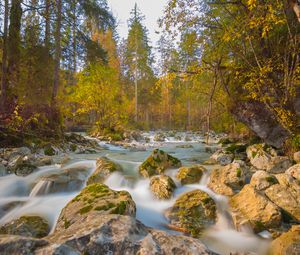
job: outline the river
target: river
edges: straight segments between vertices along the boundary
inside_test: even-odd
[[[26,177],[20,177],[13,175],[4,176],[0,178],[0,226],[23,215],[40,215],[48,221],[53,231],[61,210],[72,198],[76,196],[85,185],[85,181],[92,173],[96,167],[96,159],[104,156],[120,164],[123,168],[123,173],[112,174],[105,182],[112,190],[127,190],[131,195],[137,206],[137,218],[147,226],[168,231],[178,235],[183,234],[167,229],[167,222],[163,211],[172,206],[178,196],[185,192],[197,189],[207,192],[215,201],[217,205],[218,215],[217,224],[204,232],[202,240],[210,249],[220,254],[229,254],[233,251],[255,254],[267,254],[269,241],[261,236],[253,234],[250,228],[238,232],[234,229],[231,218],[226,197],[216,194],[207,187],[209,179],[209,173],[213,166],[205,166],[209,172],[202,177],[201,181],[197,184],[181,186],[175,177],[177,169],[173,169],[166,172],[176,182],[177,188],[172,199],[164,201],[155,199],[149,189],[149,180],[140,178],[138,174],[138,167],[144,161],[154,148],[159,148],[181,160],[183,165],[187,166],[203,162],[209,158],[218,145],[214,143],[210,146],[203,144],[204,136],[190,133],[188,141],[180,141],[172,137],[167,137],[165,142],[154,142],[154,132],[142,134],[150,141],[146,144],[134,143],[139,149],[131,147],[126,148],[108,144],[102,141],[98,141],[104,149],[94,154],[76,154],[72,153],[67,156],[71,159],[65,164],[41,167],[38,171]],[[65,188],[57,192],[50,192],[51,183],[43,178],[54,174],[58,175],[67,170],[79,168],[85,169],[75,176],[81,180],[81,184],[69,188],[70,183],[66,184]],[[183,132],[182,137],[187,136]],[[181,147],[187,145],[185,149]]]

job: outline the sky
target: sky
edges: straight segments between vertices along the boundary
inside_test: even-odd
[[[112,9],[113,13],[117,18],[118,23],[118,27],[117,29],[118,33],[121,38],[126,38],[128,33],[127,19],[129,19],[131,10],[134,8],[135,2],[145,17],[144,24],[149,32],[149,38],[152,46],[156,46],[156,42],[157,42],[160,36],[160,35],[154,32],[159,31],[159,28],[157,22],[158,19],[163,16],[163,11],[166,4],[168,0],[107,0],[108,6]]]

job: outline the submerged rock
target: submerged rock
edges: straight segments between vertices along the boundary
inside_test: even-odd
[[[42,238],[48,235],[50,231],[50,229],[47,221],[46,221],[42,218],[38,216],[23,216],[18,219],[10,222],[1,227],[0,228],[0,234],[15,235],[37,238]]]
[[[200,240],[184,236],[173,236],[165,232],[148,228],[132,217],[119,215],[103,215],[100,217],[94,217],[87,221],[81,221],[69,227],[69,228],[54,232],[51,236],[47,237],[47,241],[51,244],[46,247],[41,248],[36,251],[36,255],[72,254],[76,255],[85,254],[93,255],[106,254],[134,254],[147,255],[151,254],[160,255],[171,255],[175,254],[190,255],[202,255],[213,254],[202,244]]]
[[[45,176],[39,178],[36,184],[31,193],[33,196],[50,194],[51,193],[64,192],[68,192],[77,191],[81,189],[89,173],[86,168],[82,168],[74,168],[66,169],[59,173]]]
[[[210,188],[215,192],[222,195],[231,196],[240,191],[247,182],[248,175],[250,174],[248,168],[243,165],[239,163],[235,162],[221,168],[214,169],[211,174],[210,179],[208,186]]]
[[[280,184],[271,185],[265,192],[266,196],[274,203],[284,210],[288,217],[295,220],[300,222],[300,186],[299,181],[295,179],[291,176],[287,174],[280,174],[275,176]]]
[[[96,169],[92,175],[89,178],[87,182],[87,186],[88,185],[95,183],[103,183],[112,173],[117,171],[121,172],[122,171],[122,167],[118,164],[106,158],[98,158],[96,164]]]
[[[176,187],[176,185],[172,179],[172,178],[166,175],[158,175],[160,176],[155,176],[151,177],[150,182],[150,189],[157,198],[162,199],[167,199],[171,198],[172,194]]]
[[[283,234],[272,242],[272,247],[271,251],[273,255],[295,255],[300,254],[300,225],[294,225],[288,232]]]
[[[236,226],[239,228],[244,225],[249,223],[256,233],[264,230],[278,227],[281,223],[281,215],[280,208],[274,204],[263,195],[257,191],[250,185],[245,185],[241,191],[230,199],[230,205],[232,209],[233,213],[233,218]]]
[[[171,168],[180,167],[182,162],[178,159],[172,156],[161,150],[157,149],[155,149],[151,154],[142,164],[139,168],[139,172],[143,177],[148,178],[154,175],[158,175],[164,172],[166,169]]]
[[[173,206],[167,210],[165,214],[170,223],[170,227],[181,231],[189,233],[194,236],[199,236],[202,231],[207,227],[211,225],[215,222],[216,218],[216,205],[213,199],[206,193],[200,190],[196,190],[189,192],[182,195],[178,198]]]
[[[135,204],[131,197],[129,193],[125,191],[114,191],[108,188],[106,185],[102,184],[95,183],[88,186],[81,191],[80,194],[67,204],[60,214],[56,228],[56,230],[61,229],[67,229],[72,225],[84,221],[88,222],[91,219],[95,217],[100,217],[101,218],[103,214],[117,214],[135,216],[136,209]]]
[[[273,174],[286,172],[285,171],[292,165],[288,157],[280,156],[278,156],[276,151],[272,148],[264,144],[254,144],[256,145],[249,146],[247,149],[247,156],[251,163],[254,167],[260,170],[263,170]]]
[[[199,165],[195,165],[195,166],[188,167],[184,167],[180,168],[176,176],[177,179],[180,180],[181,184],[183,185],[197,183],[201,180],[202,177],[204,172],[206,172],[206,169],[203,167]]]

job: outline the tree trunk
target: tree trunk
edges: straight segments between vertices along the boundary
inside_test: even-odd
[[[137,72],[137,68],[136,66],[135,75],[135,122],[139,121],[138,120],[138,81]]]
[[[209,144],[209,136],[211,123],[210,122],[211,118],[212,108],[213,99],[217,84],[217,72],[215,68],[214,73],[214,78],[213,85],[209,99],[208,109],[207,114],[207,131],[206,144]]]
[[[55,42],[55,57],[54,76],[54,81],[52,95],[52,104],[55,104],[56,98],[58,93],[59,83],[60,60],[61,58],[61,26],[62,12],[61,14],[62,8],[62,0],[57,0],[56,3],[56,23]]]
[[[8,0],[5,0],[5,4],[4,23],[3,44],[2,64],[2,70],[1,89],[1,108],[0,112],[5,112],[5,108],[7,97],[8,80],[7,79],[7,44],[8,24],[8,18],[9,14],[8,5]]]
[[[50,16],[50,4],[51,6],[50,1],[52,0],[46,0],[45,3],[45,38],[44,40],[45,46],[49,51],[50,45],[50,23],[51,25]]]
[[[21,51],[20,53],[21,45],[21,34],[20,36],[21,26],[22,10],[21,5],[22,1],[20,0],[12,0],[11,4],[10,17],[10,21],[8,35],[8,69],[9,81],[12,87],[18,86],[17,85],[19,78],[19,66]]]

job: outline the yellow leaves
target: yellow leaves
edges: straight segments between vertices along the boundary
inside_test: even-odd
[[[254,0],[248,0],[247,4],[250,10],[254,9],[256,6],[256,2],[258,1]]]

